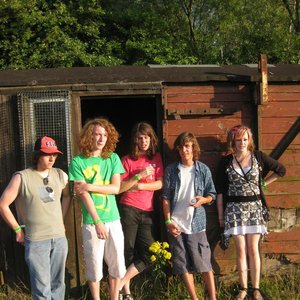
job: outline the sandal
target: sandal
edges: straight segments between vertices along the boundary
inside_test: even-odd
[[[241,288],[239,289],[239,293],[236,297],[235,300],[242,300],[246,299],[247,295],[247,293],[248,289],[246,288]]]
[[[264,299],[261,292],[259,288],[253,288],[253,299],[256,300],[264,300]]]

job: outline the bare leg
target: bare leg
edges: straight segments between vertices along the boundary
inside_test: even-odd
[[[212,300],[216,300],[216,290],[215,285],[214,276],[212,271],[208,272],[206,272],[202,273],[203,278],[209,294],[209,299]]]
[[[250,269],[250,273],[252,285],[255,290],[254,291],[254,299],[263,299],[259,290],[260,281],[261,263],[260,255],[259,250],[259,242],[261,235],[259,234],[250,234],[248,235],[247,236],[247,244],[249,263]]]
[[[194,281],[194,277],[193,274],[189,273],[184,273],[182,276],[184,283],[186,287],[191,298],[191,300],[198,300],[198,299],[197,295]]]
[[[247,256],[246,239],[244,235],[237,235],[239,236],[234,236],[234,238],[237,254],[237,266],[239,277],[239,282],[241,287],[243,288],[247,288],[248,284],[248,271],[247,260]]]
[[[252,284],[254,288],[259,288],[260,279],[261,259],[260,261],[259,246],[260,234],[250,234],[248,235],[247,236],[247,246],[249,262],[250,272]]]
[[[138,274],[139,274],[139,272],[135,266],[133,265],[135,264],[131,264],[128,268],[124,277],[121,279],[120,288],[121,290],[123,287],[125,295],[126,294],[131,294],[130,289],[130,280]]]
[[[119,278],[114,278],[110,276],[109,277],[110,294],[110,299],[113,300],[118,300],[121,279]]]
[[[91,295],[93,300],[100,300],[100,284],[99,282],[95,282],[89,281],[88,283]]]

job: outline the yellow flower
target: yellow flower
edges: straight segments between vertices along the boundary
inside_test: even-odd
[[[173,255],[169,252],[167,252],[164,256],[166,260],[170,260],[172,256]]]
[[[161,246],[159,242],[154,242],[150,245],[149,250],[154,253],[158,253],[158,250],[159,252]]]
[[[156,256],[154,255],[153,254],[150,258],[151,262],[155,262],[156,260]]]
[[[169,248],[169,244],[167,242],[163,242],[162,244],[162,248],[165,249]]]

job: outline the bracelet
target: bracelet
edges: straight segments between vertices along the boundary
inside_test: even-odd
[[[165,221],[166,226],[167,225],[173,222],[169,219],[168,219],[166,220]]]
[[[13,231],[16,232],[20,231],[22,228],[23,227],[19,226],[15,228],[14,227]]]
[[[99,219],[95,220],[94,219],[93,224],[96,225],[102,221]]]
[[[137,173],[134,177],[135,179],[135,180],[139,181],[141,178]]]

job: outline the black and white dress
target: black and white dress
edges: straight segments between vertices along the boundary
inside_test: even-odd
[[[252,162],[251,167],[241,170],[239,167],[235,168],[232,162],[227,166],[226,171],[228,178],[228,199],[234,199],[234,201],[230,201],[226,203],[226,207],[224,212],[225,222],[224,234],[227,236],[234,235],[241,235],[258,233],[263,235],[267,234],[267,230],[266,223],[263,218],[262,211],[262,204],[260,195],[259,180],[259,165],[254,155],[252,155]]]

